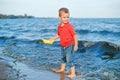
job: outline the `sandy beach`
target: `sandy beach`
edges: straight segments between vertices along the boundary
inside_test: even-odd
[[[15,64],[8,64],[5,60],[1,59],[0,60],[0,80],[17,80],[15,79],[20,80],[35,80],[33,79],[38,80],[69,80],[64,78],[64,74],[58,74],[48,71],[34,69],[24,64],[19,62],[15,62]]]

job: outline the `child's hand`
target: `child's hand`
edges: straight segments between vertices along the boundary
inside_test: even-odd
[[[43,43],[46,44],[53,44],[54,42],[54,40],[50,40],[42,39]]]
[[[75,45],[74,47],[74,51],[77,51],[78,50],[78,46]]]

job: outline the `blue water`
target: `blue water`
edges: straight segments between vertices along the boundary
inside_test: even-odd
[[[2,19],[0,21],[0,37],[8,37],[15,36],[16,39],[24,39],[33,40],[45,38],[49,38],[56,34],[57,32],[57,25],[59,24],[59,20],[58,19],[54,19],[45,18],[47,19],[42,18],[44,19],[11,19],[13,20],[9,19],[6,20]],[[74,26],[77,32],[78,38],[79,40],[96,41],[105,41],[114,43],[119,44],[120,42],[120,20],[119,18],[117,19],[71,19],[71,22]]]
[[[3,54],[4,54],[15,59],[33,67],[37,69],[43,69],[52,71],[54,69],[59,68],[61,63],[60,64],[61,59],[59,39],[55,41],[56,42],[52,45],[46,45],[42,43],[41,39],[46,38],[44,39],[49,39],[57,33],[57,27],[59,23],[59,19],[55,18],[36,18],[32,19],[0,19],[0,47],[4,47]],[[76,30],[79,41],[79,48],[77,52],[76,53],[75,58],[76,72],[78,73],[82,73],[84,77],[89,77],[91,71],[100,76],[92,76],[99,79],[103,80],[105,79],[101,79],[101,75],[102,77],[105,76],[98,73],[104,73],[105,71],[112,75],[119,78],[120,74],[120,47],[120,18],[94,18],[96,19],[88,18],[82,18],[84,19],[78,18],[71,18],[70,21],[74,26],[75,30]]]

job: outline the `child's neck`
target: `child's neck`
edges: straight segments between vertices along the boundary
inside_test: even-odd
[[[66,23],[61,22],[60,26],[61,25],[62,28]]]
[[[61,23],[61,27],[62,27],[66,24],[63,23]]]

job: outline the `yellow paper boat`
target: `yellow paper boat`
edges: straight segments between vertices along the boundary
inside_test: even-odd
[[[53,44],[54,42],[54,40],[50,40],[42,39],[43,43],[46,44]]]

